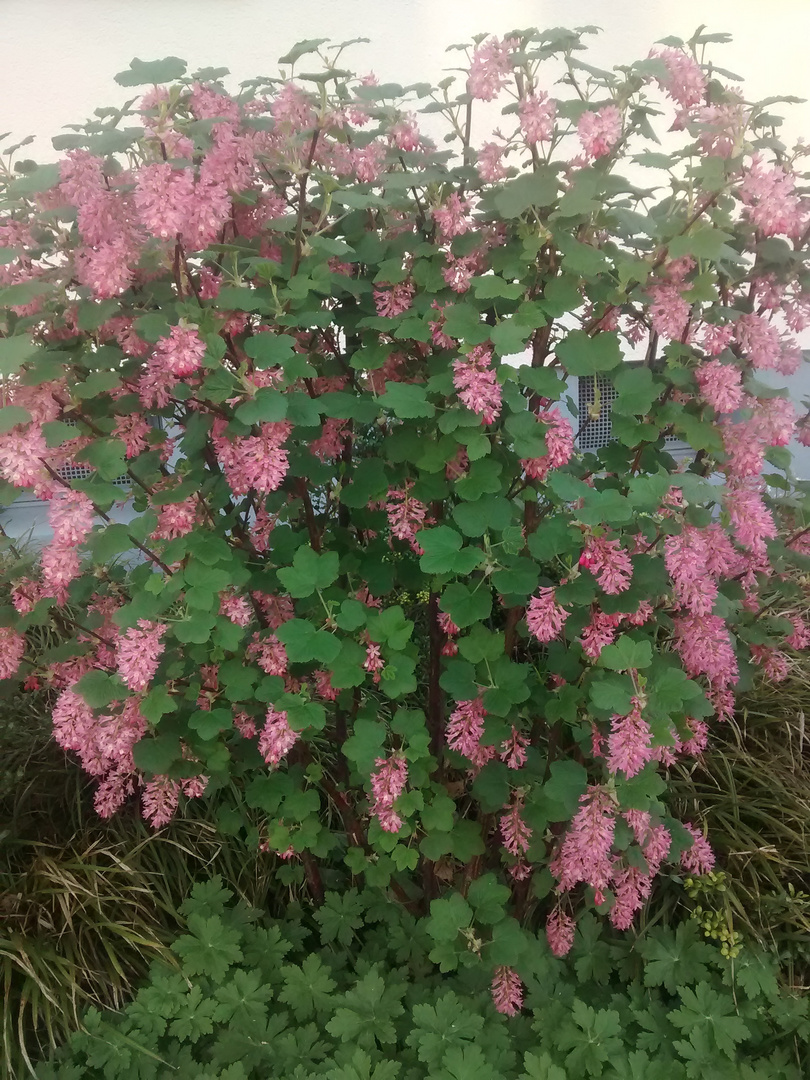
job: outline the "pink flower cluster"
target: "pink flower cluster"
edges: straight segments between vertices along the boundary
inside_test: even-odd
[[[161,640],[167,629],[167,625],[141,619],[136,626],[128,628],[119,638],[116,644],[116,661],[118,673],[128,688],[134,691],[145,691],[157,670],[165,645]]]
[[[299,739],[300,733],[290,727],[286,711],[277,711],[271,705],[267,711],[264,726],[259,737],[258,749],[264,760],[270,766],[277,766]]]
[[[569,421],[561,415],[557,408],[538,412],[538,420],[548,426],[544,434],[547,449],[545,454],[539,457],[521,460],[521,465],[529,478],[544,481],[552,468],[560,468],[570,460],[574,452],[574,433]]]
[[[536,596],[531,597],[527,609],[526,618],[528,629],[538,642],[547,643],[555,639],[559,636],[570,613],[556,602],[554,587],[541,587]]]
[[[225,432],[227,421],[219,417],[213,422],[212,439],[218,461],[224,472],[233,495],[245,495],[252,491],[262,494],[267,494],[278,489],[283,481],[289,466],[288,456],[284,446],[293,426],[287,421],[260,423],[260,435],[230,438]]]
[[[387,758],[376,758],[375,769],[371,776],[371,784],[373,797],[370,810],[372,816],[376,817],[384,831],[396,833],[401,829],[403,823],[401,817],[394,808],[394,804],[404,790],[407,782],[408,768],[404,755],[400,753],[393,753]]]
[[[501,388],[498,382],[496,372],[491,368],[492,350],[490,346],[480,345],[475,347],[465,356],[453,361],[453,379],[455,388],[463,405],[481,417],[482,423],[492,425],[500,413],[502,402]]]

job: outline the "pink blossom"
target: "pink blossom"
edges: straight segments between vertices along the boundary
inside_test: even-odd
[[[645,287],[650,298],[649,315],[654,330],[662,336],[674,340],[682,340],[688,327],[691,310],[690,304],[681,294],[683,283],[656,278],[649,281]]]
[[[283,446],[292,430],[292,425],[285,421],[260,423],[260,435],[230,438],[225,435],[226,421],[219,417],[215,420],[212,432],[212,440],[218,460],[234,495],[246,495],[252,490],[264,495],[277,490],[286,475],[289,465],[287,453]]]
[[[719,355],[729,346],[734,336],[734,324],[720,325],[706,324],[703,331],[701,346],[706,353],[713,356]]]
[[[176,378],[185,378],[192,374],[199,368],[206,351],[206,346],[195,326],[185,327],[179,325],[172,328],[168,337],[161,338],[155,347],[154,356],[155,363],[166,368]]]
[[[233,718],[234,726],[241,736],[245,738],[251,738],[255,737],[257,730],[256,722],[249,714],[242,710],[237,710],[234,714]]]
[[[711,614],[718,594],[717,584],[707,564],[713,534],[686,524],[680,534],[667,537],[664,544],[665,561],[668,572],[673,582],[675,597],[678,604],[697,614]]]
[[[377,313],[380,317],[395,318],[410,309],[415,291],[415,287],[411,282],[405,281],[386,289],[374,289],[374,300]]]
[[[446,242],[454,237],[462,235],[471,230],[472,224],[469,216],[470,204],[468,200],[462,198],[454,191],[443,204],[433,210],[433,216],[439,230],[439,238],[442,243]]]
[[[127,687],[135,691],[146,690],[158,667],[165,646],[161,639],[168,628],[163,624],[141,619],[135,627],[130,627],[119,638],[116,644],[116,660],[118,672]]]
[[[505,966],[500,966],[495,969],[491,989],[494,1006],[499,1013],[511,1017],[517,1015],[523,1005],[523,985],[521,979],[512,968]]]
[[[580,559],[579,564],[593,573],[604,592],[610,594],[618,594],[629,589],[632,577],[632,564],[629,554],[622,548],[620,540],[610,540],[604,537],[591,536],[588,540],[584,551]]]
[[[729,632],[722,618],[715,615],[697,615],[690,613],[674,618],[675,646],[690,677],[705,675],[713,686],[723,689],[738,681],[738,665],[731,643]]]
[[[570,950],[574,942],[575,925],[574,920],[558,906],[549,914],[546,924],[546,936],[553,955],[563,958]]]
[[[753,662],[759,665],[768,679],[776,683],[783,681],[789,675],[790,667],[788,659],[782,652],[772,647],[760,645],[751,645],[751,653]]]
[[[755,155],[749,169],[744,172],[743,180],[738,190],[739,197],[745,205],[745,213],[756,229],[764,236],[783,234],[791,236],[798,234],[802,226],[801,203],[794,191],[795,178],[778,164],[769,168],[764,166],[759,155]]]
[[[382,170],[385,157],[385,145],[379,142],[373,142],[364,147],[353,151],[353,161],[357,179],[362,182],[372,183],[377,180]]]
[[[517,770],[525,765],[527,754],[528,738],[513,725],[508,739],[501,743],[499,754],[501,761],[506,762],[508,769]]]
[[[260,667],[266,674],[274,676],[283,676],[287,673],[288,665],[288,658],[284,646],[275,634],[269,633],[262,635],[255,633],[252,641],[247,650],[247,655],[255,659]]]
[[[428,509],[426,505],[419,500],[414,498],[410,493],[413,487],[413,481],[408,480],[402,489],[390,488],[385,505],[391,531],[393,536],[408,543],[418,554],[422,554],[422,550],[415,539],[417,532],[421,530],[425,522]]]
[[[389,131],[389,136],[397,148],[406,152],[418,150],[420,146],[420,135],[416,118],[413,114],[407,114],[391,127]]]
[[[744,396],[742,385],[742,371],[737,367],[718,360],[704,361],[696,370],[695,374],[703,399],[714,408],[717,413],[731,413],[741,406]]]
[[[312,97],[296,84],[292,82],[286,82],[275,97],[270,107],[270,111],[277,123],[283,125],[293,131],[310,129],[314,126],[316,115]]]
[[[286,711],[276,711],[271,705],[267,710],[265,724],[260,734],[258,748],[266,763],[272,766],[277,766],[299,739],[300,733],[290,728]]]
[[[453,361],[454,385],[462,404],[481,417],[483,424],[492,424],[500,414],[502,402],[500,385],[497,380],[496,372],[491,368],[492,350],[490,346],[480,345],[475,347],[465,356]]]
[[[381,672],[385,666],[385,662],[381,654],[381,647],[378,643],[369,642],[366,646],[366,659],[364,660],[363,667],[368,673],[372,674],[374,682],[379,683],[381,676]]]
[[[799,651],[810,647],[810,629],[803,618],[799,615],[790,616],[790,620],[793,626],[793,632],[785,638],[785,643],[789,648]]]
[[[613,870],[613,881],[614,903],[609,914],[609,920],[616,929],[625,930],[630,929],[635,913],[640,910],[651,891],[652,875],[635,866],[622,866]]]
[[[682,49],[666,48],[659,51],[653,50],[650,55],[659,57],[667,67],[668,75],[667,79],[657,78],[658,85],[679,105],[685,110],[702,103],[706,91],[707,80],[699,64],[687,53]]]
[[[47,457],[48,451],[41,427],[37,424],[30,424],[27,430],[23,432],[16,428],[0,436],[0,476],[15,487],[26,488],[34,488],[36,492],[48,492],[53,482],[41,463],[41,459]]]
[[[506,151],[506,147],[492,141],[488,141],[483,144],[478,152],[477,169],[480,179],[493,184],[507,176],[507,169],[503,166],[502,161]]]
[[[54,534],[53,543],[62,546],[75,546],[81,544],[91,532],[94,523],[95,509],[89,497],[81,492],[60,488],[54,494],[48,505],[48,520]]]
[[[774,538],[777,534],[777,528],[772,515],[765,505],[762,498],[762,486],[760,482],[748,480],[734,480],[727,485],[725,500],[735,537],[741,545],[756,554],[765,554],[765,540]]]
[[[248,599],[230,592],[222,592],[220,596],[219,614],[225,616],[236,625],[244,627],[249,625],[253,617],[253,610]]]
[[[602,612],[601,610],[595,609],[592,614],[590,623],[583,629],[580,640],[584,653],[592,659],[597,659],[604,647],[613,643],[616,637],[621,618],[620,614]]]
[[[66,604],[68,597],[68,585],[80,575],[81,567],[79,556],[75,548],[54,542],[43,549],[41,556],[42,581],[43,595],[54,597],[59,604]]]
[[[181,789],[180,783],[165,776],[157,776],[152,780],[147,782],[144,786],[142,797],[142,806],[143,816],[149,821],[153,828],[160,828],[171,820],[177,808]]]
[[[641,713],[641,702],[634,696],[630,713],[624,716],[614,714],[611,721],[611,730],[608,740],[608,751],[607,764],[610,773],[624,772],[627,779],[635,776],[651,758],[652,733],[649,725]]]
[[[749,111],[745,106],[741,97],[731,92],[728,100],[720,104],[704,105],[694,111],[693,118],[700,125],[699,144],[700,150],[707,155],[728,158],[738,154],[742,148],[745,131],[749,116]]]
[[[518,111],[521,131],[527,144],[533,145],[539,142],[549,141],[553,137],[557,103],[544,92],[531,93],[520,101]]]
[[[342,454],[347,440],[350,436],[348,430],[349,420],[334,418],[326,418],[323,423],[321,436],[310,444],[310,451],[321,460],[334,459],[339,458]]]
[[[116,417],[116,424],[113,435],[125,443],[125,456],[128,460],[137,456],[148,448],[148,436],[153,430],[144,417],[136,413]]]
[[[622,131],[622,114],[616,105],[608,105],[597,111],[585,111],[580,118],[577,127],[577,132],[584,151],[588,158],[594,159],[608,154],[616,145],[621,137]]]
[[[576,813],[555,857],[550,865],[550,870],[558,880],[560,891],[568,891],[581,881],[594,887],[596,904],[601,904],[604,899],[603,890],[609,885],[612,869],[610,855],[615,829],[615,810],[610,796],[605,788],[592,785],[580,799],[580,808]]]
[[[467,84],[467,91],[473,98],[486,101],[493,101],[505,84],[512,69],[510,54],[511,41],[506,39],[502,42],[496,37],[491,37],[476,47],[473,53]]]
[[[574,434],[570,422],[562,416],[557,408],[538,412],[538,420],[544,424],[548,425],[544,435],[547,449],[545,454],[536,458],[521,460],[521,465],[529,478],[544,481],[552,468],[558,468],[566,464],[574,454]]]
[[[156,530],[151,534],[154,539],[171,540],[187,534],[192,531],[198,519],[199,511],[199,505],[195,497],[192,496],[178,503],[169,503],[156,507],[158,518],[158,525]]]
[[[290,597],[265,593],[258,591],[253,591],[252,596],[258,604],[270,629],[275,631],[280,626],[294,617],[295,613],[293,601]]]
[[[754,367],[761,369],[773,369],[777,367],[781,358],[782,348],[781,340],[777,328],[762,316],[754,313],[744,313],[735,324],[735,336],[742,352],[750,361]]]
[[[331,682],[332,674],[330,671],[319,669],[313,672],[313,677],[315,684],[314,691],[317,696],[327,701],[335,701],[338,696],[338,690],[333,687]]]
[[[715,864],[715,857],[707,840],[703,835],[693,824],[686,822],[683,827],[689,832],[693,839],[693,843],[691,847],[681,853],[680,859],[681,865],[687,872],[696,876],[702,876],[711,872]]]
[[[511,802],[504,808],[507,812],[500,817],[500,830],[505,850],[515,857],[522,857],[528,850],[532,834],[532,830],[526,825],[521,816],[523,808],[523,799],[514,793]]]
[[[403,792],[407,783],[408,767],[404,755],[395,753],[386,758],[376,758],[375,769],[371,776],[372,797],[371,814],[377,818],[382,829],[389,832],[398,832],[402,826],[402,818],[393,808],[395,802]]]
[[[3,626],[0,630],[0,680],[4,680],[12,677],[16,674],[25,652],[26,638],[11,627]]]
[[[531,598],[528,605],[526,617],[529,632],[541,643],[546,643],[558,638],[570,613],[555,601],[555,589],[551,587],[541,587],[538,591],[538,595]]]
[[[480,698],[458,702],[450,715],[446,729],[446,739],[449,747],[474,762],[479,759],[480,743],[484,729],[484,720],[487,714],[483,704],[483,700]]]

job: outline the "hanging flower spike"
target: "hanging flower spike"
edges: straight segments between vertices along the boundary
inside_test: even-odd
[[[511,1017],[517,1015],[523,1005],[523,985],[521,979],[512,968],[505,966],[499,966],[495,970],[491,988],[493,1002],[497,1011],[502,1014]]]

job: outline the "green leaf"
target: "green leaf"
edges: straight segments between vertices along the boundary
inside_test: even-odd
[[[467,896],[467,900],[474,910],[474,918],[476,922],[491,925],[496,923],[505,917],[506,907],[511,895],[510,889],[506,886],[499,883],[493,873],[486,873],[474,880],[470,886]]]
[[[464,534],[471,537],[483,536],[488,530],[501,532],[509,526],[512,520],[512,505],[503,495],[485,495],[474,501],[458,503],[452,509],[453,517]]]
[[[295,339],[289,335],[268,331],[255,334],[246,340],[243,346],[245,353],[256,361],[256,366],[262,369],[277,366],[285,366],[295,353]]]
[[[502,217],[510,219],[519,217],[532,207],[544,207],[552,205],[557,198],[558,184],[556,174],[553,170],[542,166],[534,172],[521,176],[505,183],[502,189],[495,194],[495,206]]]
[[[437,574],[454,573],[465,576],[472,572],[482,561],[484,554],[479,548],[462,548],[463,539],[459,533],[446,525],[417,532],[416,541],[426,552],[420,557],[420,566],[425,574]]]
[[[10,337],[0,337],[0,376],[8,377],[16,374],[25,361],[32,357],[36,351],[36,347],[29,335],[22,334]]]
[[[165,685],[158,685],[150,690],[141,700],[139,706],[141,714],[153,725],[157,725],[162,716],[177,710],[177,701],[172,696]]]
[[[618,393],[618,397],[611,406],[612,411],[625,415],[646,415],[658,396],[658,390],[654,383],[651,371],[646,367],[633,366],[624,368],[614,379],[614,387]]]
[[[441,600],[441,608],[448,613],[453,621],[462,629],[489,617],[492,607],[492,596],[491,591],[485,580],[473,588],[459,583],[452,584],[444,590]]]
[[[0,434],[6,434],[19,424],[29,423],[32,417],[28,410],[20,406],[9,405],[0,409]]]
[[[379,757],[386,740],[386,731],[385,726],[376,720],[359,717],[354,723],[352,735],[343,743],[343,754],[356,765],[358,772],[365,776],[369,776],[373,770],[375,759]]]
[[[433,900],[430,904],[430,917],[427,921],[426,926],[427,933],[435,942],[454,942],[460,931],[469,927],[473,919],[473,911],[465,899],[458,893],[452,893],[449,897]]]
[[[320,46],[328,41],[328,38],[320,39],[308,39],[297,42],[287,53],[277,59],[279,64],[293,64],[303,56],[317,51]]]
[[[300,619],[292,619],[287,621],[277,629],[276,634],[285,646],[288,657],[291,662],[308,662],[316,660],[329,665],[340,653],[341,641],[327,630],[319,630],[308,621]]]
[[[622,671],[649,667],[652,662],[652,647],[650,641],[636,641],[628,635],[624,634],[619,637],[615,643],[603,648],[598,661],[599,665],[613,670]]]
[[[79,693],[89,707],[94,709],[102,708],[117,700],[120,701],[129,696],[126,686],[118,675],[110,675],[95,668],[83,676],[76,684],[74,689]]]
[[[385,496],[389,485],[384,463],[379,457],[362,460],[356,467],[351,475],[352,482],[341,491],[340,499],[343,504],[349,507],[358,509],[366,507],[370,503],[380,499]]]
[[[524,1055],[524,1072],[518,1080],[568,1080],[566,1070],[553,1063],[551,1058],[545,1051],[538,1054],[527,1051]]]
[[[379,399],[380,405],[391,411],[400,419],[429,418],[435,414],[435,406],[427,400],[427,391],[423,385],[407,383],[386,382],[386,391]]]
[[[582,330],[573,330],[556,347],[555,351],[569,375],[584,376],[612,370],[622,363],[622,354],[619,343],[618,334],[614,331],[603,331],[591,336]]]
[[[114,76],[115,81],[120,85],[125,87],[167,83],[181,79],[185,74],[187,67],[186,62],[172,55],[161,60],[149,61],[143,61],[136,57],[130,63],[130,68]]]
[[[189,935],[184,935],[172,944],[171,949],[181,958],[183,970],[187,976],[206,975],[216,983],[222,982],[229,968],[244,958],[239,944],[240,931],[226,925],[220,917],[205,918],[203,915],[191,914],[188,919]]]
[[[352,888],[341,893],[331,892],[326,893],[323,904],[314,913],[314,918],[320,927],[320,936],[323,946],[335,941],[347,948],[354,942],[355,931],[361,927],[363,922],[362,915],[365,905],[357,890]]]
[[[331,551],[320,554],[316,552],[309,546],[302,546],[295,552],[292,567],[282,567],[277,572],[279,579],[291,596],[298,598],[306,597],[329,586],[337,578],[339,571],[339,557],[336,552]]]
[[[136,767],[144,772],[156,775],[166,775],[173,764],[180,760],[182,756],[182,751],[179,738],[163,735],[155,738],[142,738],[133,746],[133,757]]]
[[[733,235],[708,225],[697,222],[688,233],[676,236],[668,243],[669,256],[674,259],[689,255],[699,259],[707,259],[711,261],[717,261],[723,254],[724,247],[728,241],[733,239]]]
[[[280,1001],[290,1006],[297,1020],[304,1021],[320,1013],[330,1011],[331,1007],[331,996],[337,985],[331,977],[328,969],[317,954],[313,953],[305,957],[300,966],[296,965],[287,965],[281,969],[284,985],[278,996]]]
[[[230,729],[234,725],[231,710],[223,708],[216,708],[208,710],[197,710],[188,718],[188,724],[191,729],[196,731],[204,741],[210,741],[223,731]]]
[[[489,274],[484,276],[471,278],[471,286],[477,298],[484,299],[506,298],[512,300],[522,298],[525,288],[519,283],[506,282],[502,277],[494,274]]]
[[[271,387],[261,387],[254,397],[237,408],[234,415],[240,422],[249,426],[260,422],[276,422],[285,419],[290,401],[290,397]]]

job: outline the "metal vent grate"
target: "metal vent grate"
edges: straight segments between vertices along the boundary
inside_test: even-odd
[[[84,480],[93,475],[93,470],[87,466],[79,464],[71,463],[62,467],[57,470],[59,476],[67,482],[71,482],[75,480]],[[127,489],[131,486],[131,480],[128,475],[124,474],[111,481],[116,486]],[[70,419],[64,419],[64,423],[69,426],[74,427],[78,426],[74,420]]]
[[[596,450],[610,443],[613,439],[611,417],[611,406],[618,396],[618,392],[609,380],[599,375],[593,377],[578,378],[578,410],[580,429],[578,440],[580,448],[584,450]],[[589,419],[588,408],[595,403],[597,387],[600,395],[601,409],[598,419]]]
[[[586,451],[595,451],[609,444],[613,439],[611,415],[612,405],[618,396],[617,390],[605,376],[597,375],[578,378],[578,399],[577,403],[580,429],[577,441],[580,448]],[[676,436],[665,436],[664,443],[668,451],[679,451],[689,452],[692,448]],[[597,387],[600,395],[600,413],[597,419],[589,419],[587,408],[595,403]]]

